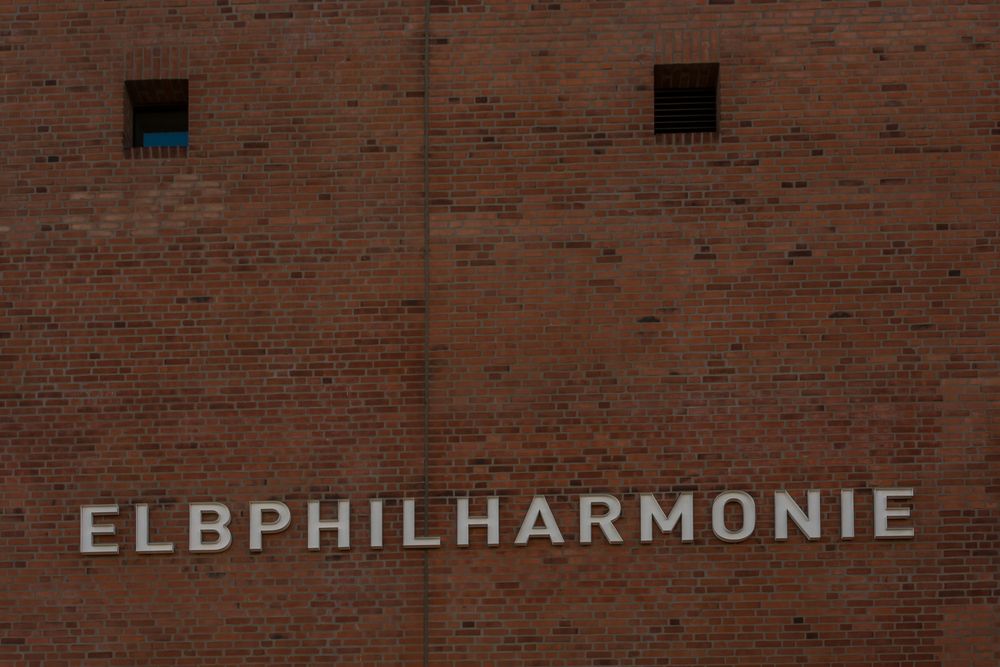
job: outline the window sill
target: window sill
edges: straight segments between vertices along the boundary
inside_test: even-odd
[[[718,143],[720,140],[720,134],[718,130],[713,132],[667,133],[654,134],[654,140],[656,144],[663,145],[689,145]]]
[[[162,158],[185,158],[188,154],[188,147],[170,146],[172,147],[130,147],[124,149],[125,157],[131,159]]]

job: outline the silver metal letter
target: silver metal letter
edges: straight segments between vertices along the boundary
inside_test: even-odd
[[[914,494],[913,488],[885,488],[881,489],[875,488],[874,493],[874,538],[879,539],[908,539],[914,537],[914,527],[896,528],[889,528],[888,523],[890,518],[909,518],[911,509],[907,507],[888,508],[888,500],[898,498],[912,498]]]
[[[469,498],[457,498],[457,544],[460,548],[469,546],[469,527],[487,527],[487,546],[499,546],[499,497],[488,497],[487,502],[487,517],[469,518]]]
[[[821,536],[820,493],[816,490],[808,490],[807,497],[808,516],[802,510],[786,491],[776,491],[774,494],[775,540],[784,541],[788,539],[788,516],[809,540],[816,540]]]
[[[621,503],[615,496],[600,494],[602,495],[585,495],[580,497],[580,544],[592,544],[592,527],[597,524],[605,538],[611,544],[621,544],[623,541],[620,534],[612,523],[621,515]],[[594,518],[593,513],[594,505],[602,505],[608,510],[603,514]]]
[[[383,501],[379,499],[370,499],[370,546],[374,549],[381,549],[383,546]]]
[[[520,546],[526,546],[530,538],[537,537],[548,537],[551,543],[555,545],[563,544],[564,540],[548,504],[544,496],[535,496],[532,501],[527,511],[514,543]],[[540,517],[545,527],[537,528],[535,526]]]
[[[320,549],[320,532],[324,530],[337,530],[337,545],[339,549],[350,549],[350,502],[346,500],[338,500],[337,520],[320,520],[320,502],[311,500],[307,505],[308,511],[308,527],[307,548],[314,551]]]
[[[404,499],[403,503],[404,507],[404,542],[403,546],[407,548],[432,548],[440,546],[440,538],[436,537],[427,537],[415,538],[415,501],[412,499]]]
[[[113,516],[119,513],[118,505],[86,505],[80,507],[80,553],[92,555],[115,555],[119,553],[119,548],[117,544],[107,544],[95,545],[93,539],[97,535],[115,535],[115,525],[109,524],[94,525],[94,516]]]
[[[172,542],[160,543],[149,543],[149,536],[150,532],[149,525],[149,506],[146,504],[136,504],[136,553],[174,553],[174,545]]]
[[[841,539],[848,540],[855,538],[854,489],[841,489]]]
[[[714,499],[712,510],[712,526],[714,534],[721,540],[728,542],[739,542],[744,540],[752,534],[755,527],[755,502],[749,494],[741,491],[728,491],[722,493]],[[737,502],[741,507],[743,515],[742,527],[737,531],[730,531],[725,524],[725,506],[730,502]]]
[[[207,503],[198,503],[189,505],[189,552],[219,552],[224,551],[230,547],[232,540],[231,532],[228,528],[231,518],[231,513],[228,507],[221,503],[211,502]],[[213,542],[207,543],[203,541],[203,534],[207,531],[214,532],[219,537]],[[204,516],[208,513],[215,514],[216,518],[213,522],[206,522]]]
[[[250,502],[250,520],[249,547],[251,552],[262,552],[262,534],[267,533],[280,533],[289,527],[291,518],[289,509],[285,503],[274,501],[266,502]],[[274,522],[263,523],[263,512],[275,513],[278,517]]]
[[[655,498],[652,494],[641,494],[640,499],[640,538],[642,543],[652,542],[653,536],[652,524],[654,520],[661,532],[668,533],[672,531],[680,519],[681,523],[681,542],[693,542],[693,494],[689,492],[682,492],[678,497],[669,515],[665,515]]]

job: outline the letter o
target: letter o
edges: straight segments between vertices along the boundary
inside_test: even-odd
[[[756,519],[755,501],[749,494],[742,491],[727,491],[718,495],[713,502],[712,511],[712,528],[715,535],[721,540],[728,542],[740,542],[749,537],[754,532]],[[725,506],[731,502],[735,502],[740,504],[743,514],[743,520],[741,528],[736,531],[729,530],[725,523]]]

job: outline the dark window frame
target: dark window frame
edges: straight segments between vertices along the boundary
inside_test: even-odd
[[[719,107],[719,63],[679,63],[654,65],[654,135],[695,134],[717,134],[720,126]]]
[[[125,85],[125,105],[124,144],[126,149],[152,148],[144,142],[146,134],[157,134],[155,128],[159,125],[162,133],[185,132],[185,143],[152,147],[164,149],[185,151],[190,144],[189,87],[187,79],[144,79],[142,80],[126,80]],[[170,114],[183,114],[182,118],[169,118]],[[152,113],[166,116],[158,119],[151,118]]]

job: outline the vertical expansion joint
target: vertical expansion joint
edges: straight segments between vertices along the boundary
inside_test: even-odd
[[[425,535],[429,527],[429,451],[430,377],[430,277],[430,245],[431,241],[430,224],[430,180],[429,167],[430,131],[430,0],[425,0],[423,51],[423,140],[422,163],[423,191],[423,296],[424,303],[423,322],[423,482],[424,515],[423,522]]]
[[[423,320],[423,395],[422,434],[423,456],[423,527],[425,536],[429,531],[429,462],[430,370],[430,282],[431,278],[430,265],[430,178],[429,163],[430,141],[430,30],[431,8],[430,0],[424,0],[423,63],[423,142],[422,167],[423,189],[423,299],[424,303]],[[430,667],[430,655],[429,618],[430,614],[429,585],[429,553],[423,553],[423,603],[422,608],[423,666]]]

